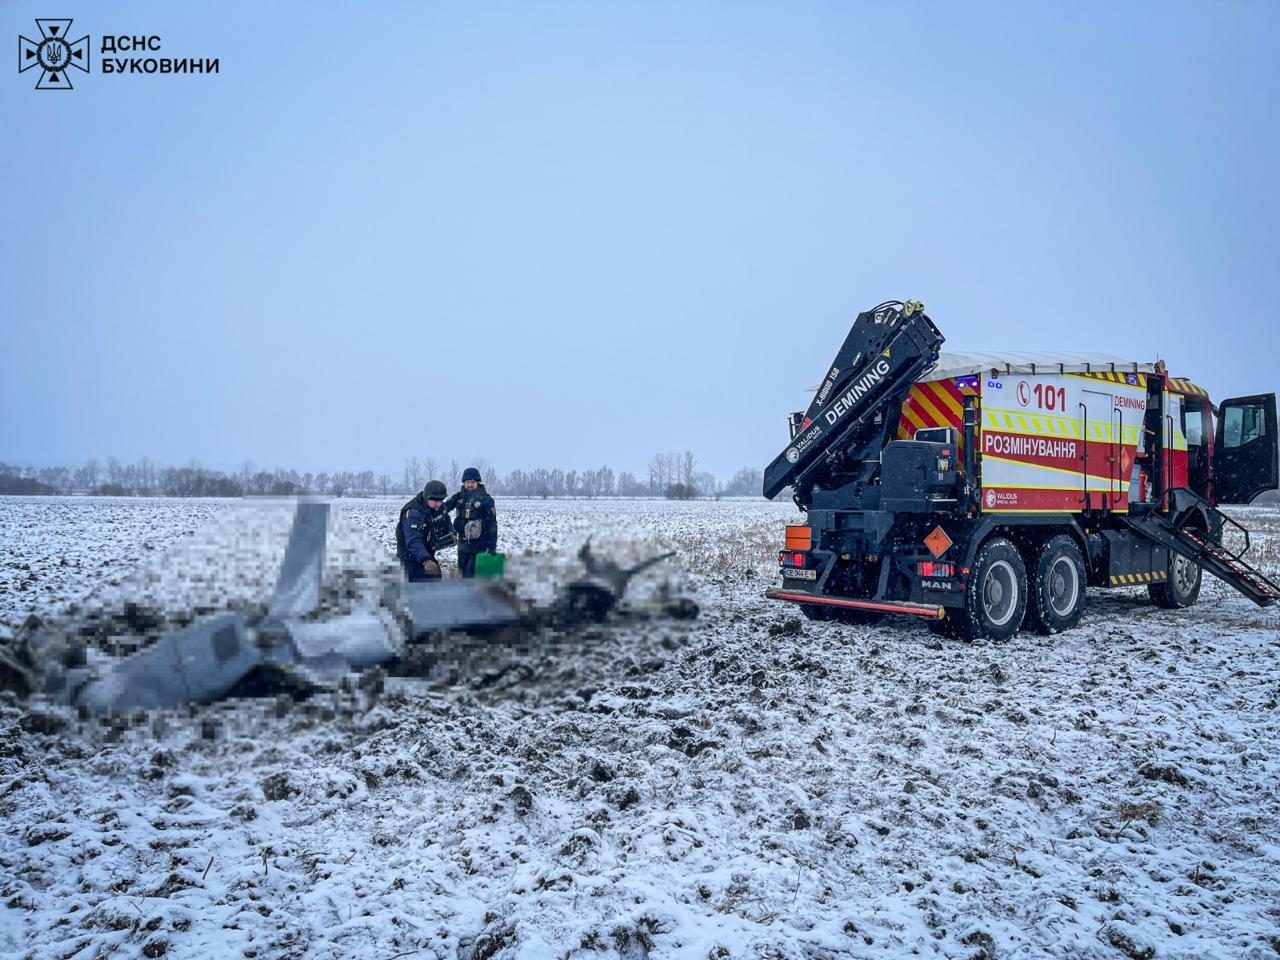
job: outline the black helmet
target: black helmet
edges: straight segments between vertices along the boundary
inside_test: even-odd
[[[469,480],[479,482],[481,482],[481,475],[478,469],[474,467],[468,467],[463,472],[460,479],[464,482]]]
[[[425,499],[433,499],[444,500],[447,495],[447,489],[444,483],[438,480],[432,480],[427,482],[423,489],[423,495]]]

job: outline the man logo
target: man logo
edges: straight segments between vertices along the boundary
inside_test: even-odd
[[[40,90],[73,90],[68,70],[73,67],[87,73],[89,69],[89,35],[74,41],[67,40],[73,19],[44,19],[36,18],[36,22],[42,38],[38,42],[19,35],[19,73],[38,66],[42,71],[36,86]]]

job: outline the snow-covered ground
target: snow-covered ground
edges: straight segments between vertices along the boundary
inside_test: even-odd
[[[1280,952],[1279,613],[1260,610],[1209,579],[1197,607],[1174,613],[1149,606],[1141,589],[1094,593],[1079,629],[1049,639],[1026,633],[1003,645],[938,640],[917,624],[812,624],[764,598],[789,504],[500,501],[503,544],[522,591],[539,598],[575,569],[571,557],[586,536],[613,556],[677,550],[677,562],[637,583],[636,607],[665,580],[693,592],[704,612],[694,623],[636,618],[567,638],[554,655],[532,655],[494,687],[359,684],[305,703],[251,701],[84,725],[61,713],[0,699],[0,955],[21,957],[490,958],[1181,957],[1274,957]],[[142,602],[149,615],[178,623],[207,609],[260,605],[272,586],[290,516],[287,507],[219,502],[0,499],[0,622],[14,630],[29,610],[68,621]],[[388,545],[398,500],[338,502],[325,588],[348,593],[395,570]],[[1280,572],[1280,512],[1240,511],[1270,572]],[[96,631],[126,628],[97,614]]]

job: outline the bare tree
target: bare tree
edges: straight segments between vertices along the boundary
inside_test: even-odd
[[[662,493],[665,488],[675,481],[674,468],[675,455],[670,453],[656,453],[649,464],[650,494]]]
[[[77,477],[78,485],[86,489],[92,489],[97,486],[98,478],[98,461],[95,459],[89,459],[77,472]]]
[[[678,480],[687,487],[694,487],[697,467],[697,459],[691,451],[687,450],[677,458]]]
[[[422,478],[425,485],[426,480],[439,479],[440,465],[437,458],[428,456],[423,462],[423,467]]]
[[[722,492],[727,496],[760,496],[762,489],[762,474],[760,470],[752,467],[743,467],[737,471]]]
[[[424,482],[422,476],[422,465],[418,458],[416,456],[405,459],[404,464],[404,484],[407,490],[411,492],[420,490]]]

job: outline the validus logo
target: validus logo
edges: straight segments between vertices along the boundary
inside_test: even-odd
[[[68,90],[73,89],[69,73],[71,67],[89,73],[89,35],[74,41],[68,39],[73,19],[36,18],[36,22],[41,37],[38,41],[19,35],[19,74],[38,66],[42,72],[35,88],[39,90]]]

